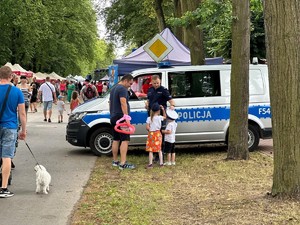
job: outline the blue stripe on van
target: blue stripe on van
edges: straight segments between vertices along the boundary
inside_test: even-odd
[[[225,107],[211,107],[187,108],[175,109],[179,116],[177,122],[212,121],[224,120],[228,120],[230,116],[230,111],[229,107],[223,106]],[[271,110],[269,105],[251,105],[249,108],[249,114],[253,115],[259,118],[271,118]],[[147,113],[144,109],[143,111],[139,111],[131,112],[130,116],[132,117],[131,124],[145,124],[147,117]],[[83,118],[84,122],[88,124],[94,120],[101,118],[109,118],[109,113],[101,113],[99,114],[88,114]]]

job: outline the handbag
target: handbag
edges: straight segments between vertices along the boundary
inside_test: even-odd
[[[12,87],[13,86],[9,85],[8,89],[7,89],[3,104],[2,105],[1,111],[0,114],[0,122],[3,115],[5,109],[6,103],[8,99],[8,96]]]

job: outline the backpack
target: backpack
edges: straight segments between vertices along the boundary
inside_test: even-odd
[[[89,86],[88,84],[84,93],[85,95],[88,99],[93,99],[91,98],[95,97],[95,93],[93,89],[92,85],[89,84]]]

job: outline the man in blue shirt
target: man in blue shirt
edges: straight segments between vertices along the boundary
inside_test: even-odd
[[[129,87],[133,84],[133,76],[129,74],[128,75],[124,75],[119,83],[113,87],[110,93],[109,107],[110,109],[110,121],[112,126],[115,127],[117,121],[123,117],[129,115],[130,111],[130,107],[128,101],[129,97],[128,92]],[[130,135],[117,132],[117,131],[113,130],[113,142],[112,146],[113,160],[112,166],[119,166],[119,169],[123,170],[124,169],[134,169],[135,166],[126,162],[128,146],[130,139]],[[118,151],[120,145],[120,154],[121,158],[119,163],[118,159]],[[126,120],[126,123],[130,124],[130,120]],[[121,141],[121,146],[120,144]]]
[[[0,153],[2,160],[2,185],[0,191],[0,198],[12,197],[14,194],[7,189],[8,181],[11,169],[11,161],[14,156],[16,139],[17,139],[17,135],[18,123],[17,115],[18,113],[20,118],[21,124],[21,129],[19,135],[19,139],[24,140],[26,137],[26,118],[24,98],[21,90],[16,87],[11,85],[12,71],[8,66],[4,66],[0,68],[0,110],[4,106],[4,111],[2,116],[0,119]],[[10,91],[5,105],[3,104],[9,86],[12,86]]]

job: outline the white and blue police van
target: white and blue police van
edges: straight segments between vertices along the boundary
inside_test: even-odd
[[[226,143],[228,138],[230,111],[230,83],[231,65],[204,65],[202,66],[188,66],[161,68],[152,68],[133,71],[134,82],[129,100],[130,110],[131,122],[136,128],[135,133],[131,135],[130,146],[141,146],[145,145],[147,136],[146,125],[147,111],[145,107],[146,94],[143,93],[143,83],[153,75],[159,75],[161,78],[161,84],[168,89],[175,102],[175,110],[179,114],[178,123],[176,134],[176,144],[222,143]],[[109,91],[106,95],[89,101],[77,107],[70,116],[66,132],[66,140],[74,146],[89,147],[95,155],[110,154],[113,140],[112,134],[113,128],[110,123],[109,104]],[[271,138],[272,134],[268,71],[267,65],[250,65],[249,70],[249,105],[248,128],[248,145],[249,151],[255,150],[259,144],[260,139]]]

